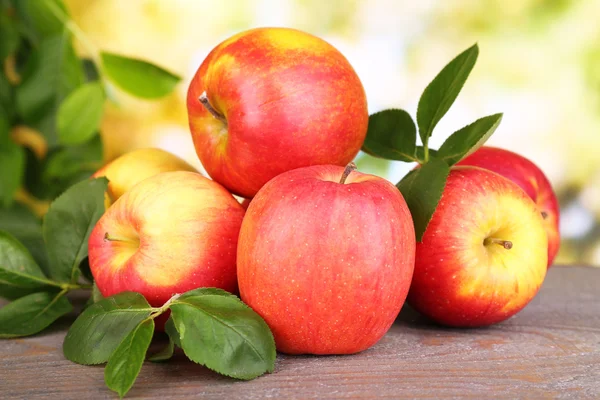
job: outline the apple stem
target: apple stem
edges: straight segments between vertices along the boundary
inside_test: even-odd
[[[104,241],[124,242],[126,242],[135,243],[135,241],[130,239],[124,238],[115,237],[108,234],[110,233],[106,232],[104,236]]]
[[[207,96],[206,91],[205,91],[200,95],[199,100],[200,102],[206,109],[208,111],[217,119],[227,125],[227,121],[224,116],[215,109],[210,103]]]
[[[546,219],[548,217],[548,213],[546,211],[542,211],[541,214],[543,219]]]
[[[513,243],[511,241],[493,238],[486,238],[484,241],[484,245],[495,244],[502,245],[505,249],[509,250],[513,247]]]
[[[339,182],[340,184],[344,184],[346,180],[352,171],[356,170],[357,168],[356,164],[353,162],[348,163],[346,166]]]

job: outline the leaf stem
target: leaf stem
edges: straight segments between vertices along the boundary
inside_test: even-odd
[[[429,153],[428,140],[426,140],[423,142],[423,146],[424,154],[423,152],[424,159],[424,163],[427,163],[429,160]]]
[[[165,312],[171,305],[172,303],[178,299],[181,295],[182,294],[175,294],[164,304],[160,307],[152,307],[151,309],[152,311],[150,315],[146,320],[154,319]]]

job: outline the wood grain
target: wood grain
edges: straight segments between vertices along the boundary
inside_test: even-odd
[[[128,398],[182,398],[199,397],[208,399],[319,398],[369,398],[378,397],[401,398],[600,398],[600,269],[580,267],[552,267],[541,291],[529,306],[512,319],[487,329],[458,330],[435,327],[406,307],[388,334],[373,348],[354,356],[278,356],[275,372],[249,382],[239,382],[216,374],[187,360],[180,353],[170,362],[162,364],[146,363],[134,387],[129,394]],[[103,366],[92,367],[80,366],[64,359],[61,347],[66,328],[74,317],[59,322],[45,333],[30,338],[0,341],[0,399],[72,398],[83,399],[117,398],[103,383]]]

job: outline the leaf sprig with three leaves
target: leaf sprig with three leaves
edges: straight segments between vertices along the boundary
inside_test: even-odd
[[[420,167],[407,174],[397,185],[408,205],[414,221],[417,241],[421,241],[429,223],[441,198],[451,167],[483,145],[495,131],[502,119],[502,114],[495,114],[481,118],[451,134],[437,151],[429,148],[429,140],[436,126],[453,104],[464,85],[476,62],[479,52],[478,45],[475,44],[460,54],[447,64],[426,88],[420,98],[417,110],[416,125],[408,112],[400,109],[389,109],[373,114],[369,118],[368,131],[362,150],[373,156],[398,161],[419,163]],[[422,145],[417,146],[417,126]]]
[[[72,311],[72,306],[65,296],[70,291],[90,286],[80,282],[80,265],[87,256],[88,248],[87,243],[92,229],[104,211],[104,196],[108,182],[105,177],[81,182],[73,186],[52,203],[43,223],[43,233],[45,244],[49,257],[49,272],[48,277],[42,270],[25,247],[9,233],[0,231],[0,297],[15,300],[0,309],[0,338],[7,338],[32,335],[39,332],[47,327],[58,318]]]
[[[164,328],[169,337],[169,344],[163,351],[150,357],[150,361],[164,361],[172,356],[175,346],[180,347],[188,358],[221,374],[238,379],[248,380],[273,371],[276,353],[274,339],[265,321],[235,296],[223,290],[212,288],[200,288],[173,297],[161,307],[151,307],[142,295],[132,292],[126,292],[103,299],[87,308],[72,325],[65,338],[63,349],[66,358],[76,363],[88,365],[106,363],[105,380],[108,387],[123,397],[133,385],[145,359],[155,327],[154,319],[170,310],[171,315]]]

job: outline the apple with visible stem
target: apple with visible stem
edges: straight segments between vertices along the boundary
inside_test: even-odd
[[[340,52],[322,39],[297,30],[284,28],[258,28],[240,33],[226,40],[213,49],[200,66],[190,84],[187,96],[189,123],[196,151],[209,176],[237,195],[251,199],[266,182],[285,171],[310,165],[329,164],[344,166],[358,154],[366,135],[368,120],[367,102],[363,87],[353,68]]]
[[[96,284],[104,297],[127,291],[140,292],[153,307],[162,306],[171,296],[200,287],[216,287],[232,292],[237,291],[236,264],[236,253],[238,236],[245,210],[227,190],[217,183],[196,173],[179,171],[161,173],[140,182],[118,199],[102,216],[92,231],[89,241],[89,265]]]
[[[416,310],[443,325],[458,327],[473,327],[484,326],[500,322],[515,314],[528,304],[538,291],[545,277],[547,266],[547,251],[548,241],[542,217],[536,205],[523,190],[514,183],[496,173],[477,167],[460,166],[452,168],[440,201],[424,234],[421,242],[417,243],[415,269],[407,301]]]
[[[458,163],[458,165],[468,165],[481,167],[497,173],[509,179],[521,187],[533,200],[537,205],[544,220],[544,224],[548,237],[548,267],[550,267],[555,258],[560,246],[559,219],[559,205],[555,194],[549,181],[541,169],[528,159],[516,153],[503,149],[485,146],[481,148]]]
[[[162,172],[181,171],[198,172],[195,168],[182,159],[164,150],[156,148],[145,148],[131,151],[117,158],[104,166],[92,175],[93,178],[106,177],[109,181],[107,193],[108,196],[107,207],[114,202],[136,184],[147,178]]]
[[[290,354],[348,354],[362,351],[376,343],[389,329],[405,301],[414,267],[415,236],[412,218],[402,195],[392,184],[382,178],[353,171],[353,163],[345,168],[331,165],[306,167],[283,173],[266,184],[251,201],[241,228],[238,247],[238,280],[241,298],[263,317],[272,330],[278,351]]]

